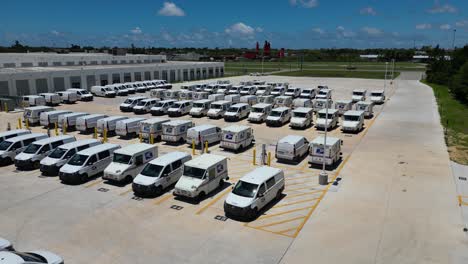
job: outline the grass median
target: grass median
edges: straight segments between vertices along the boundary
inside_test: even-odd
[[[296,71],[276,73],[274,75],[286,76],[305,77],[320,77],[343,78],[355,78],[376,79],[385,79],[385,72],[375,71],[357,71],[347,70],[343,71],[337,70],[304,70],[302,71]],[[399,76],[399,72],[395,72],[395,77]],[[389,74],[387,78],[390,78]]]

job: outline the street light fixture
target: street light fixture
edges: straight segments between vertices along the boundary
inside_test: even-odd
[[[329,109],[328,101],[328,97],[327,99],[326,106],[325,125],[325,132],[323,145],[322,162],[322,170],[319,175],[319,184],[322,185],[327,185],[328,183],[328,175],[326,171],[326,164],[325,155],[327,148],[327,141],[328,121],[328,107]]]

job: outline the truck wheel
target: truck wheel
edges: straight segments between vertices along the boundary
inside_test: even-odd
[[[88,175],[86,174],[84,174],[80,176],[80,179],[81,183],[85,183],[87,181],[88,177]]]
[[[223,179],[220,179],[218,187],[220,188],[218,189],[222,189],[223,185],[224,187],[224,183]]]
[[[163,193],[163,189],[162,186],[157,186],[156,189],[156,193],[157,195],[161,195]]]
[[[198,196],[197,200],[198,200],[199,203],[204,200],[206,195],[205,192],[201,192]]]
[[[132,183],[133,181],[133,177],[130,175],[128,175],[125,177],[125,181],[128,183]]]
[[[40,161],[35,161],[33,164],[33,168],[35,169],[39,169],[40,167]]]

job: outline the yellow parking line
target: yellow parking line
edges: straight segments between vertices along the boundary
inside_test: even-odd
[[[318,193],[323,191],[321,189],[320,191],[316,191],[304,193],[296,194],[292,195],[288,195],[282,199],[284,199],[292,198],[296,197],[308,195]]]
[[[290,210],[274,214],[270,214],[263,216],[258,217],[257,220],[260,220],[273,217],[291,213],[304,210],[307,209],[309,209],[313,206],[308,206],[306,207],[295,209]]]
[[[123,196],[131,192],[132,192],[132,188],[129,189],[119,194],[121,196]]]
[[[292,238],[294,238],[293,236],[282,233],[280,233],[273,231],[265,229],[255,227],[249,226],[245,225],[250,228],[259,230],[270,233],[284,236]]]
[[[285,220],[275,222],[260,226],[251,226],[249,227],[256,228],[261,228],[259,229],[272,226],[281,224],[290,222],[301,219],[305,218],[305,216],[299,216],[301,217],[297,217]]]
[[[101,183],[104,182],[104,179],[100,179],[98,180],[97,180],[87,185],[85,185],[85,188],[89,188]]]
[[[308,186],[304,187],[295,189],[290,189],[286,188],[285,190],[286,192],[293,191],[297,191],[307,189],[314,188],[314,186]],[[321,190],[319,191],[323,191],[325,190]]]
[[[304,182],[299,182],[290,184],[286,184],[286,186],[292,186],[297,185],[310,183],[312,181],[302,181]]]
[[[310,176],[298,177],[286,177],[287,182],[288,181],[292,180],[305,179],[310,179],[314,177],[318,177],[319,176],[314,176],[308,175]]]
[[[278,231],[277,233],[283,234],[297,229],[297,227],[292,228],[284,230]]]
[[[284,207],[297,204],[303,203],[316,200],[318,200],[321,198],[314,198],[310,199],[307,199],[293,202],[284,204],[281,204],[273,207],[273,208],[277,208]]]
[[[174,196],[170,193],[162,197],[154,202],[155,205],[159,205],[166,201],[172,197]]]
[[[219,200],[230,192],[231,190],[232,189],[228,188],[219,194],[196,212],[196,215],[200,215],[202,213],[209,207],[210,207]]]

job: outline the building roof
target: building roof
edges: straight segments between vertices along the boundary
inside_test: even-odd
[[[207,169],[213,165],[217,163],[227,159],[226,157],[218,155],[208,154],[204,154],[200,156],[185,163],[184,166],[197,167],[195,168]]]
[[[140,152],[149,150],[155,148],[157,148],[157,146],[149,144],[143,143],[137,143],[135,144],[131,144],[123,147],[115,151],[115,153],[117,153],[125,155],[132,155]]]
[[[240,180],[244,182],[246,182],[259,185],[267,180],[272,176],[277,174],[281,172],[283,170],[276,168],[267,166],[263,166],[257,168],[243,176]]]
[[[120,145],[116,144],[104,143],[106,144],[97,145],[83,150],[78,152],[77,154],[86,155],[91,155],[97,153],[95,152],[99,152],[115,148],[120,148]]]
[[[175,152],[171,152],[162,156],[159,157],[151,161],[150,160],[150,164],[165,166],[171,163],[175,160],[182,159],[182,158],[190,156],[190,155],[184,152],[180,152],[176,151]]]
[[[249,129],[251,129],[252,128],[248,126],[238,125],[231,125],[233,126],[229,126],[222,129],[225,132],[231,132],[236,133]]]
[[[278,141],[278,144],[282,143],[286,143],[294,145],[295,144],[300,141],[300,140],[304,138],[303,136],[295,135],[289,135],[282,138]]]
[[[332,146],[336,144],[336,143],[341,141],[341,139],[332,137],[327,137],[326,145],[328,146]],[[324,139],[326,139],[322,136],[320,136],[314,139],[314,140],[310,142],[310,145],[314,144],[323,145],[324,143]]]

